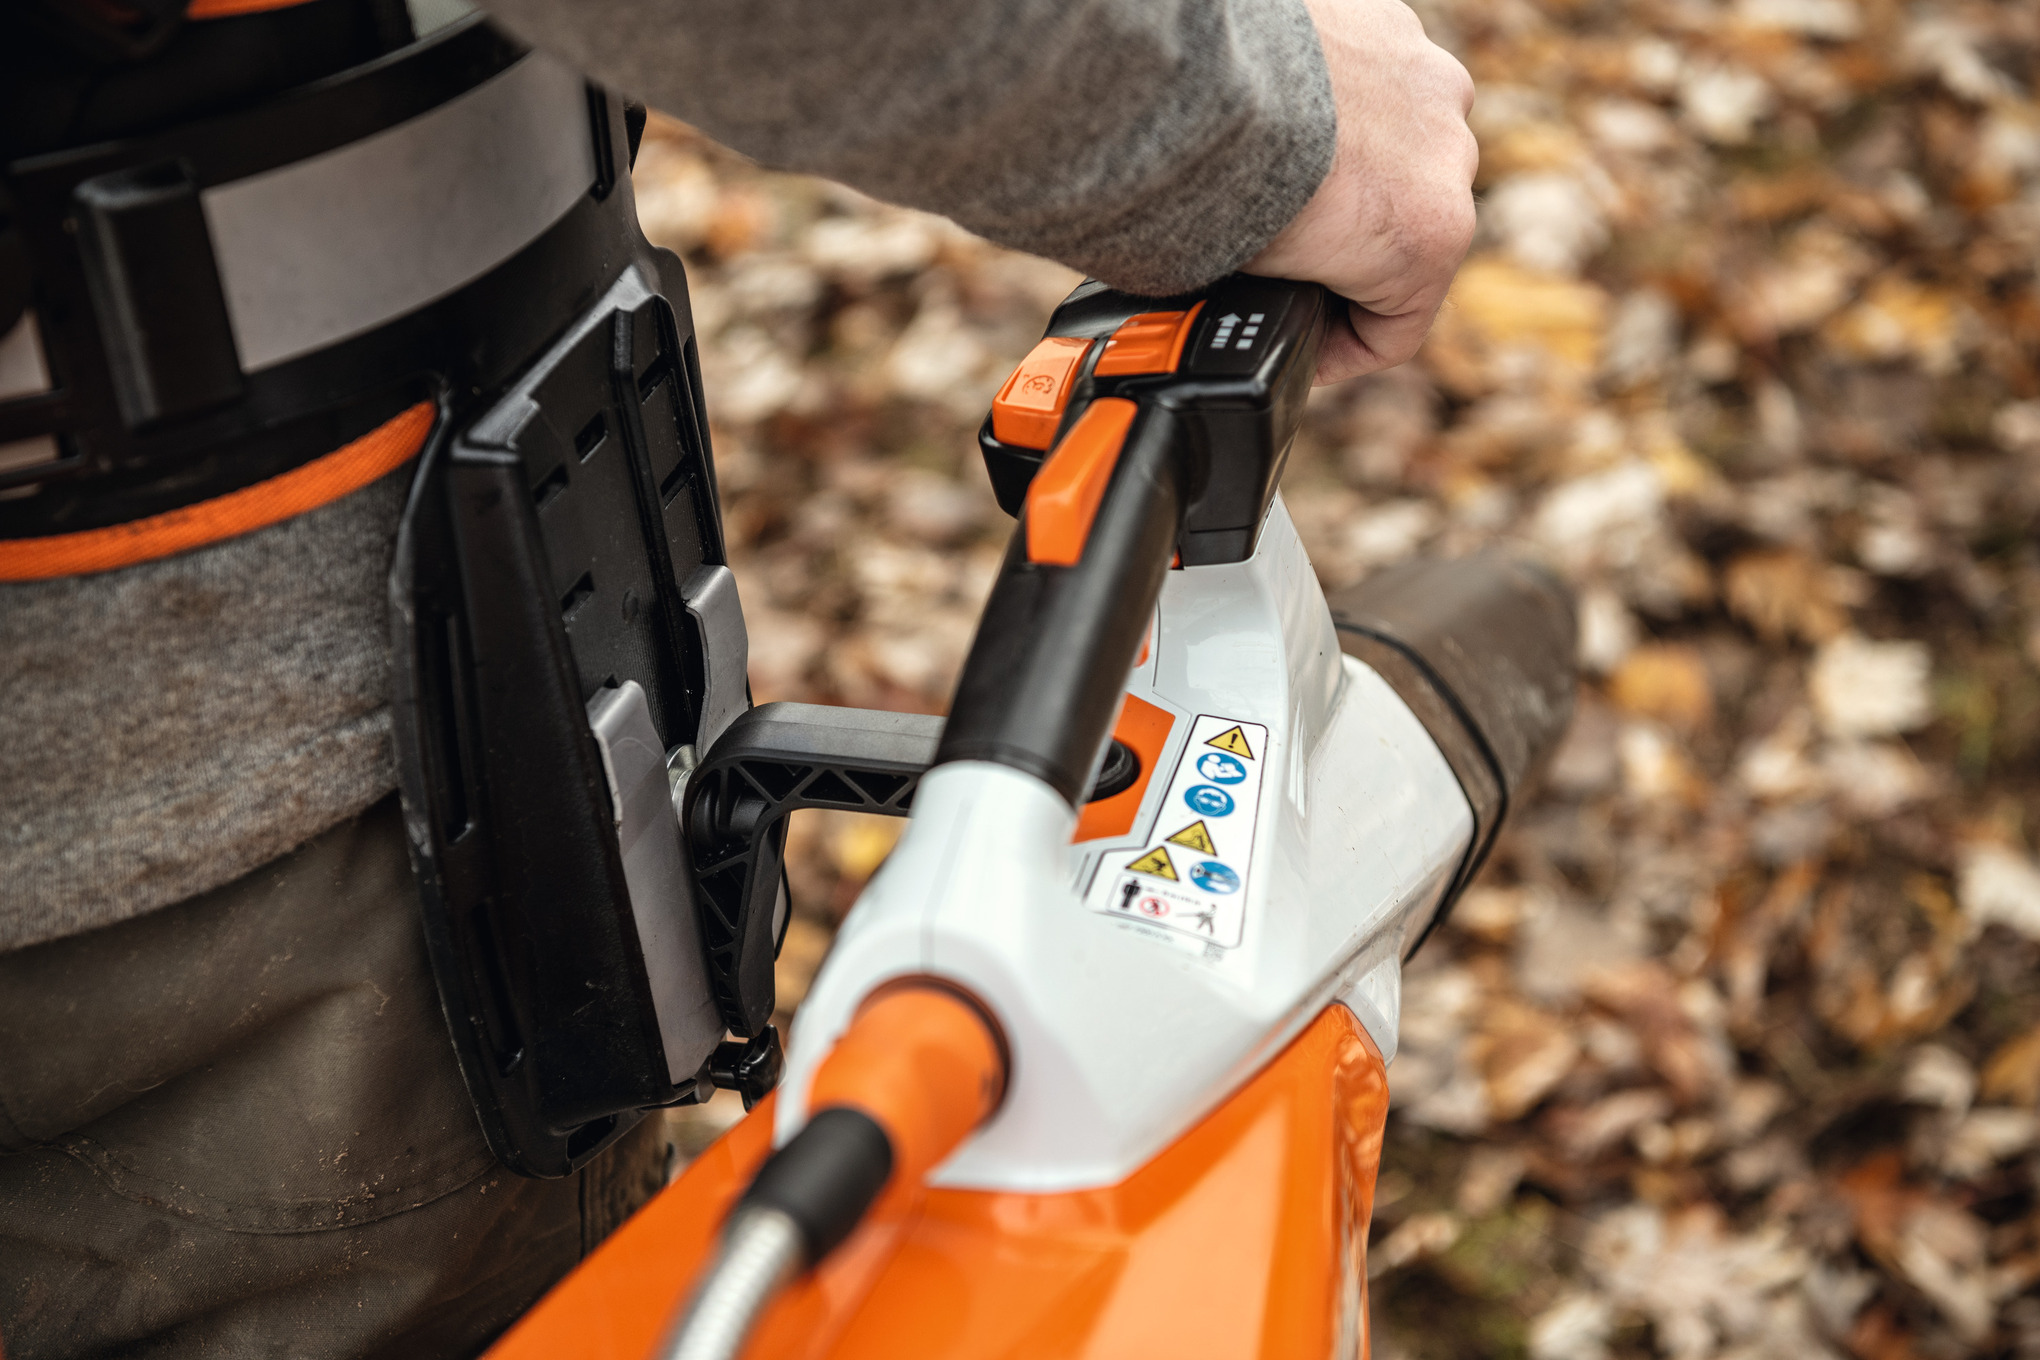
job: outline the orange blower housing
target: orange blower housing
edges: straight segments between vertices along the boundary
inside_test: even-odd
[[[1366,1355],[1365,1247],[1388,1101],[1385,1067],[1378,1049],[1345,1006],[1329,1007],[1246,1085],[1128,1179],[1109,1188],[1040,1195],[937,1188],[918,1195],[887,1194],[841,1249],[772,1304],[745,1354],[753,1360],[1041,1360],[1192,1356],[1213,1360]],[[637,1360],[651,1353],[713,1249],[722,1220],[771,1149],[774,1100],[767,1099],[559,1285],[488,1353],[497,1360],[549,1360],[564,1353],[596,1360]]]

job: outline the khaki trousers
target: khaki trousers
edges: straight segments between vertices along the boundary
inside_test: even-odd
[[[579,1175],[554,1182],[522,1179],[499,1168],[485,1148],[455,1061],[428,970],[396,801],[393,797],[246,878],[172,907],[98,930],[0,956],[0,1345],[9,1360],[99,1356],[429,1358],[474,1355],[660,1186],[673,1155],[654,1117]]]

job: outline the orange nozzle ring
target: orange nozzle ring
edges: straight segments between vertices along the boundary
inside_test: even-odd
[[[1010,1064],[1002,1033],[981,1005],[953,985],[935,979],[913,977],[884,987],[868,998],[816,1072],[809,1093],[810,1113],[842,1105],[865,1112],[885,1130],[894,1152],[892,1187],[914,1187],[995,1111],[1004,1096]]]

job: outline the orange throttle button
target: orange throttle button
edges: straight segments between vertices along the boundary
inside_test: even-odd
[[[1029,485],[1025,506],[1028,561],[1063,566],[1077,566],[1127,434],[1138,410],[1134,402],[1119,398],[1101,398],[1091,403],[1044,462]]]
[[[1077,368],[1091,345],[1091,340],[1052,336],[1041,339],[1008,379],[993,402],[991,416],[994,437],[1004,444],[1040,450],[1049,449],[1066,407]]]
[[[1136,315],[1120,325],[1109,339],[1094,371],[1101,377],[1172,373],[1180,360],[1190,330],[1204,303],[1200,301],[1187,311],[1145,313]]]

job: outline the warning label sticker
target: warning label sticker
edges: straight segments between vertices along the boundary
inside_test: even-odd
[[[1235,948],[1243,937],[1246,880],[1253,848],[1267,732],[1265,726],[1212,715],[1197,716],[1171,778],[1148,845],[1104,854],[1088,887],[1086,903],[1089,909],[1220,948]]]
[[[1174,881],[1178,880],[1173,863],[1165,848],[1158,847],[1127,865],[1128,872],[1148,875]]]
[[[1250,743],[1240,725],[1236,725],[1208,740],[1206,744],[1244,759],[1253,759],[1253,753]]]

